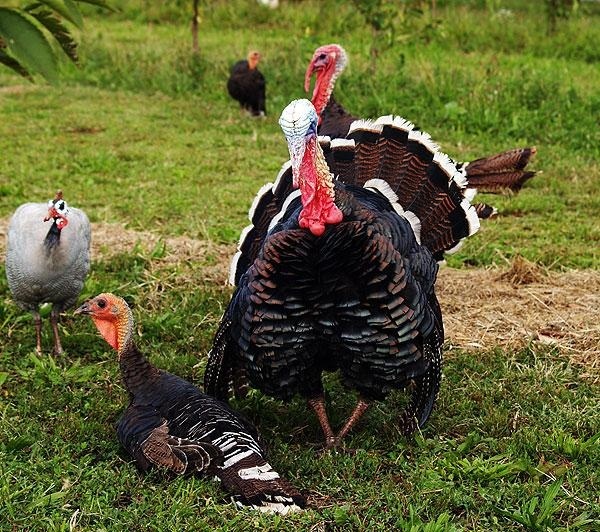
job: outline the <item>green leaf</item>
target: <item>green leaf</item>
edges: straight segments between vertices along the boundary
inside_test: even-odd
[[[6,372],[0,372],[0,388],[5,383],[8,378],[9,374]]]
[[[0,48],[0,63],[3,64],[17,73],[22,76],[27,78],[31,80],[31,76],[27,70],[15,59],[6,53]]]
[[[58,78],[57,60],[50,44],[42,32],[29,17],[23,13],[13,9],[0,7],[0,36],[5,42],[10,52],[21,65],[27,70],[39,73],[52,83],[56,82]]]
[[[58,13],[81,29],[83,26],[83,19],[78,7],[73,0],[37,0],[41,3],[46,5],[53,10]]]
[[[113,12],[117,12],[119,10],[115,8],[106,3],[105,1],[101,0],[76,0],[80,3],[85,3],[101,7],[102,8],[109,10]]]
[[[73,62],[77,63],[78,59],[77,50],[77,43],[66,26],[55,16],[50,11],[43,10],[29,13],[38,20],[42,25],[48,29],[59,43],[65,53]]]

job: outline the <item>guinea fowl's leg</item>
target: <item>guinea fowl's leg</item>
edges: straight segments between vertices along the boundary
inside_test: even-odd
[[[307,401],[308,405],[315,412],[325,436],[326,447],[327,449],[332,448],[335,444],[335,437],[327,416],[325,405],[325,400],[323,395],[311,398]]]
[[[59,335],[58,326],[59,316],[61,311],[53,305],[53,307],[50,316],[50,320],[54,337],[54,353],[59,355],[63,353],[63,351]]]
[[[38,310],[31,310],[32,314],[33,314],[36,332],[36,351],[38,355],[42,355],[41,336],[41,332],[42,322],[40,314]]]
[[[339,445],[339,444],[344,437],[357,422],[371,404],[362,398],[359,398],[356,406],[348,419],[345,424],[339,432],[335,438],[335,445]]]

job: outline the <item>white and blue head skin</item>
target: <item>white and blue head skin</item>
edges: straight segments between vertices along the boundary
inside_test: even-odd
[[[300,168],[304,155],[307,143],[312,138],[317,139],[317,134],[318,116],[312,103],[307,99],[299,99],[293,101],[282,111],[279,122],[288,144],[294,179],[294,186],[298,187],[298,176]]]

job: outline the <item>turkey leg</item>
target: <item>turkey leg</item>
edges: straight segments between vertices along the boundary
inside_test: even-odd
[[[55,307],[53,306],[50,317],[50,320],[54,337],[54,353],[58,355],[62,354],[63,352],[62,346],[60,340],[58,328],[58,324],[60,311],[55,309]]]
[[[329,449],[335,446],[335,437],[327,416],[324,397],[323,395],[309,399],[307,402],[309,406],[314,412],[317,417],[321,427],[325,436],[326,449]]]
[[[359,398],[356,406],[348,419],[345,424],[339,432],[335,438],[334,445],[338,445],[344,437],[357,422],[371,404],[362,398]]]

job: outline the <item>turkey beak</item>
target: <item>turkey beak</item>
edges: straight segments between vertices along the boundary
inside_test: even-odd
[[[299,183],[298,178],[301,164],[303,159],[306,146],[305,140],[302,138],[297,138],[288,140],[288,146],[290,157],[293,175],[293,186],[298,189]]]
[[[313,59],[309,65],[306,71],[305,75],[305,79],[304,88],[305,92],[309,92],[312,76],[315,69],[315,62]]]
[[[84,302],[81,306],[74,311],[74,315],[85,314],[90,314],[92,313],[92,309],[90,307],[89,302]]]

